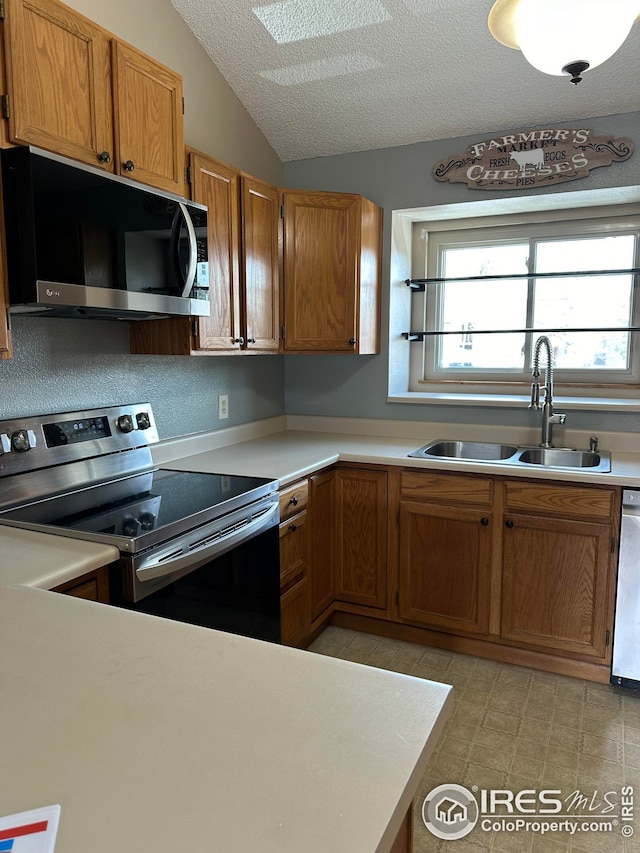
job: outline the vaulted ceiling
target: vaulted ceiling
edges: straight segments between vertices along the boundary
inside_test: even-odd
[[[257,0],[171,0],[282,160],[288,161],[466,135],[480,135],[494,130],[533,128],[565,121],[640,110],[640,23],[636,23],[624,46],[606,64],[585,73],[582,83],[573,86],[567,77],[546,76],[530,66],[519,51],[499,45],[487,30],[487,16],[494,0],[284,0],[262,3]]]

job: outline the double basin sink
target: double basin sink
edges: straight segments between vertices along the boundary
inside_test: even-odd
[[[606,473],[610,471],[610,456],[608,452],[562,448],[548,448],[484,442],[437,440],[408,454],[410,457],[440,459],[453,459],[478,462],[505,463],[525,468],[534,466],[557,469],[585,469],[591,472]]]

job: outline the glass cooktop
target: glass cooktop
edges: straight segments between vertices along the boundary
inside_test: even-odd
[[[133,552],[224,515],[276,491],[279,484],[273,480],[243,476],[188,472],[159,469],[59,495],[0,513],[0,520],[26,527],[71,535],[79,531],[84,538],[105,542],[111,541],[122,550]]]

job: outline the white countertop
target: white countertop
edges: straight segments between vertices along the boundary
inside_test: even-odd
[[[163,468],[268,477],[277,479],[285,485],[339,461],[421,468],[436,470],[491,474],[580,483],[608,484],[640,487],[640,438],[637,453],[625,448],[611,451],[611,473],[595,473],[585,469],[557,469],[509,464],[502,462],[479,462],[445,459],[441,460],[409,457],[409,453],[424,444],[440,438],[451,438],[445,427],[431,424],[421,437],[390,436],[301,429],[289,429],[260,436],[226,446],[207,449],[207,436],[202,436],[198,442],[188,440],[183,446],[191,455],[180,455],[180,441],[172,445],[170,454],[160,446],[157,455]],[[489,440],[501,441],[500,436]]]
[[[62,806],[57,853],[110,853],[115,849],[164,853],[211,850],[238,853],[386,853],[409,807],[451,704],[451,688],[440,684],[288,648],[28,588],[6,588],[0,591],[0,766],[0,815],[58,803]]]

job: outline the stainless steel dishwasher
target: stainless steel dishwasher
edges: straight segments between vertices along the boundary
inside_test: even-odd
[[[611,679],[612,684],[636,689],[640,689],[640,489],[623,489],[618,578],[613,643],[613,657]]]

